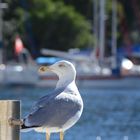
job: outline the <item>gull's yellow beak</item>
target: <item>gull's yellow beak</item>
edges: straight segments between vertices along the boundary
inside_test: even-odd
[[[38,71],[41,73],[45,72],[50,70],[48,66],[41,66]]]

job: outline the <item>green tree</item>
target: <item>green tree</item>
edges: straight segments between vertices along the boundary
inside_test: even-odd
[[[62,1],[54,2],[48,0],[44,0],[40,1],[34,0],[32,4],[31,3],[32,7],[29,12],[33,28],[33,33],[40,47],[42,48],[46,47],[47,48],[62,50],[66,50],[70,48],[79,48],[86,47],[90,45],[92,41],[92,37],[90,32],[91,30],[91,26],[86,20],[83,16],[76,12],[72,6],[66,6]]]
[[[64,1],[42,0],[40,1],[36,0],[26,1],[28,0],[23,1],[17,0],[10,1],[12,0],[5,0],[8,4],[8,8],[4,13],[5,26],[4,39],[5,45],[8,51],[8,55],[13,54],[13,50],[11,46],[13,46],[14,39],[17,33],[18,34],[20,35],[25,45],[32,53],[35,48],[38,52],[42,48],[47,48],[61,50],[67,50],[70,48],[81,48],[89,46],[91,46],[92,42],[91,25],[83,15],[76,11],[73,5],[68,5],[63,2]],[[36,48],[35,46],[33,49],[31,48],[32,44],[30,44],[30,39],[34,40]],[[32,38],[31,39],[30,34],[32,34]],[[30,27],[27,26],[29,25]]]

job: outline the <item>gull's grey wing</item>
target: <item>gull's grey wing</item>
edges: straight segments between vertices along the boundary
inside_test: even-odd
[[[60,127],[67,121],[77,113],[81,108],[81,104],[77,98],[75,98],[75,95],[70,94],[63,92],[59,94],[53,98],[50,98],[49,101],[37,110],[31,114],[26,118],[25,125],[30,126],[43,126],[43,125],[47,126],[56,127]]]
[[[55,89],[52,93],[48,93],[50,94],[44,96],[40,98],[39,99],[32,108],[29,115],[33,114],[35,112],[40,108],[46,105],[51,99],[52,98],[53,98],[65,90],[64,88],[60,88],[56,90]]]

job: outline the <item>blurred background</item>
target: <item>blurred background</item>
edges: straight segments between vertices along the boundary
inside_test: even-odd
[[[103,140],[112,139],[110,140],[126,139],[124,140],[133,139],[138,140],[140,136],[139,134],[140,126],[140,119],[139,115],[140,109],[140,96],[139,92],[140,86],[140,16],[140,0],[86,0],[88,1],[80,0],[39,0],[11,0],[0,0],[0,99],[17,99],[22,101],[22,116],[25,116],[29,112],[30,108],[38,98],[52,91],[58,79],[53,73],[39,73],[38,68],[43,65],[49,65],[64,59],[70,61],[75,65],[77,72],[77,77],[76,82],[83,98],[85,106],[83,115],[77,125],[67,132],[65,140],[72,139],[82,139],[93,140],[100,136]],[[20,137],[24,140],[28,138],[41,140],[45,135],[32,132],[30,133],[22,133]],[[53,139],[58,139],[58,136],[54,134]]]

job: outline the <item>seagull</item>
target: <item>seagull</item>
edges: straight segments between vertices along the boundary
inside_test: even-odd
[[[76,70],[74,66],[71,62],[65,60],[61,60],[49,66],[41,66],[39,70],[39,72],[43,72],[50,71],[54,72],[58,77],[59,79],[53,92],[42,97],[38,100],[31,110],[31,112],[24,118],[22,128],[24,130],[28,129],[32,130],[33,129],[38,132],[45,132],[46,134],[46,140],[50,140],[50,137],[51,133],[60,133],[60,140],[64,140],[64,132],[68,129],[72,127],[80,118],[83,110],[83,101],[77,87],[75,83],[76,75]]]

